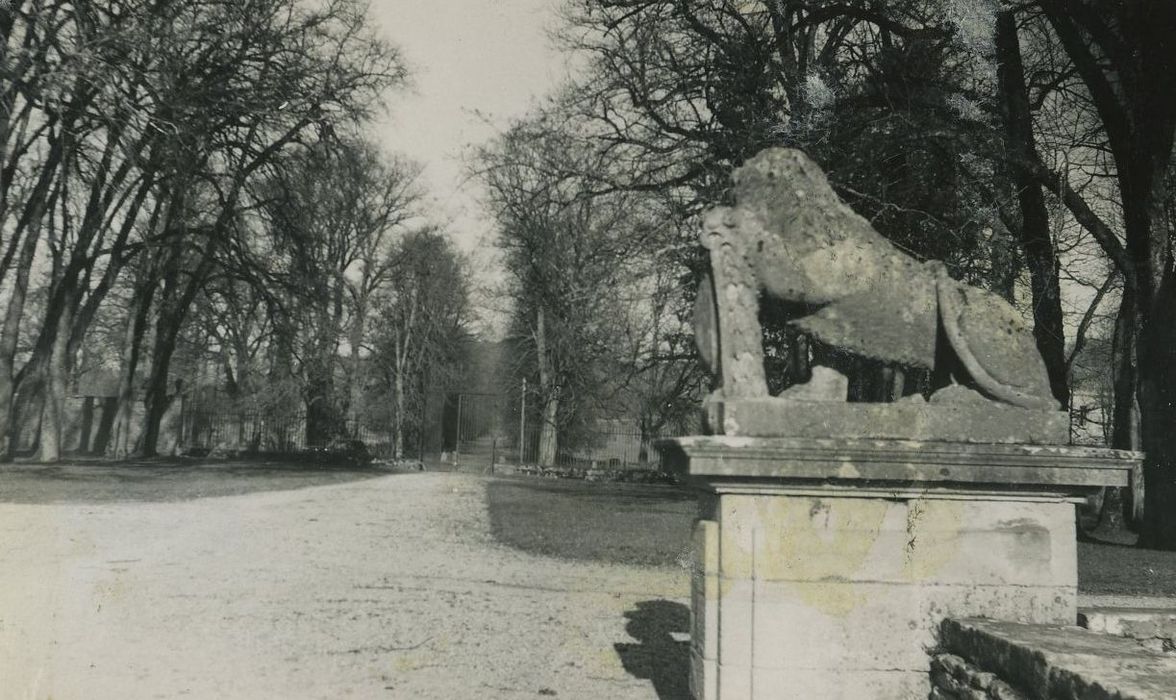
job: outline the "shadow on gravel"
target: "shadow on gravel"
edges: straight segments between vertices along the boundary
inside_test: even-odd
[[[97,459],[75,459],[52,465],[19,462],[0,465],[0,503],[54,503],[173,502],[201,498],[295,489],[375,478],[391,473],[388,469],[268,460],[201,460],[189,458],[158,458],[116,461]]]
[[[651,680],[660,700],[687,700],[691,697],[689,691],[689,643],[675,640],[670,633],[689,633],[690,610],[684,604],[663,600],[638,601],[635,609],[626,612],[626,630],[638,643],[619,643],[614,645],[626,671],[637,678]]]

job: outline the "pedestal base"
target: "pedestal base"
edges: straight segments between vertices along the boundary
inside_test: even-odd
[[[728,438],[685,438],[674,443],[690,459],[685,469],[704,490],[694,534],[695,567],[692,573],[692,691],[699,700],[774,698],[925,698],[930,690],[927,652],[936,646],[936,631],[943,617],[989,617],[1011,621],[1070,624],[1076,621],[1076,547],[1073,494],[1097,484],[1124,485],[1129,461],[1119,453],[1058,447],[1035,485],[1028,471],[1041,448],[959,446],[961,458],[950,468],[931,468],[954,450],[942,442],[929,451],[923,443],[875,443],[876,450],[838,440],[746,439],[734,447]],[[994,472],[1018,474],[1018,484],[969,483],[969,475]],[[797,475],[804,463],[824,463],[841,477],[804,478]],[[909,472],[915,462],[924,479],[900,481],[895,475]],[[891,474],[890,478],[861,478],[862,474]]]

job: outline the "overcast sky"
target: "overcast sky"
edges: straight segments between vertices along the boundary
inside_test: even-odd
[[[371,14],[379,21],[387,37],[399,47],[412,72],[412,88],[390,95],[390,115],[376,126],[374,136],[389,148],[417,160],[425,167],[424,180],[432,199],[431,215],[448,223],[453,238],[465,252],[475,252],[492,228],[480,211],[474,183],[464,182],[462,155],[469,145],[487,140],[510,118],[524,113],[529,105],[555,87],[565,74],[564,59],[551,46],[546,32],[554,26],[558,0],[371,0]],[[489,126],[478,113],[490,118]]]

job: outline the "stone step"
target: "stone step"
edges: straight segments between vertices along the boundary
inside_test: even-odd
[[[943,651],[961,658],[982,671],[991,673],[1018,690],[1028,698],[1081,698],[1085,700],[1170,700],[1176,696],[1176,657],[1146,649],[1134,640],[1107,634],[1098,634],[1082,628],[1052,625],[1035,625],[974,619],[968,620],[947,619],[941,626],[941,642]]]

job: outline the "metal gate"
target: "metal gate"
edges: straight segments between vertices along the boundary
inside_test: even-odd
[[[510,443],[503,426],[503,413],[505,406],[502,395],[481,393],[458,393],[448,396],[446,411],[446,449],[451,451],[453,464],[466,467],[491,468],[496,462],[501,461]]]

